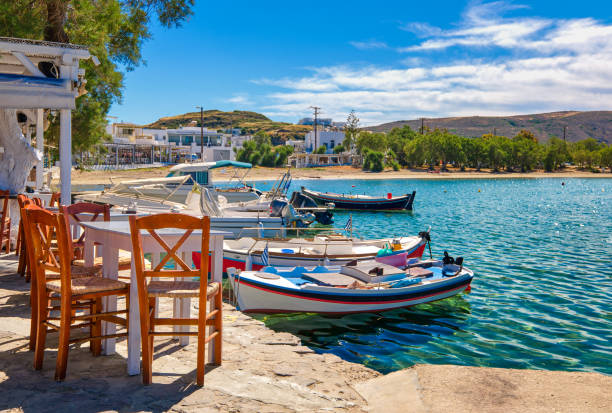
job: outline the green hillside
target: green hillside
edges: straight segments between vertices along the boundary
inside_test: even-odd
[[[239,111],[225,112],[217,110],[208,110],[203,113],[203,126],[210,129],[241,128],[247,133],[252,134],[263,131],[272,136],[273,140],[278,142],[296,138],[303,138],[308,131],[312,130],[312,126],[296,125],[289,123],[273,121],[264,115],[255,112],[247,111]],[[196,122],[197,126],[200,126],[200,112],[191,112],[186,114],[164,117],[146,126],[152,128],[176,128],[189,125],[192,121]]]

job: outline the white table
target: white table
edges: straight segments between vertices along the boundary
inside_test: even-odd
[[[103,266],[103,276],[112,279],[117,279],[118,269],[118,257],[119,249],[132,252],[132,243],[129,223],[125,221],[99,221],[97,222],[83,222],[82,225],[85,229],[85,249],[84,253],[85,265],[93,266],[94,254],[94,243],[100,244],[102,248]],[[140,319],[138,293],[134,263],[132,259],[131,276],[130,303],[128,334],[128,375],[140,375]],[[212,253],[211,266],[212,281],[222,282],[223,238],[232,234],[231,232],[211,230],[209,251]],[[184,254],[184,261],[190,266],[192,251],[201,251],[201,231],[194,231],[182,245],[176,253]],[[151,253],[153,268],[160,262],[160,254],[166,252],[149,233],[142,231],[143,253]],[[165,229],[156,231],[170,246],[174,245],[185,232],[181,230]],[[183,299],[181,304],[177,299],[174,304],[175,317],[189,318],[190,304],[189,299]],[[117,296],[109,296],[103,300],[104,311],[116,311],[117,305]],[[113,354],[115,350],[115,339],[106,339],[103,344],[104,354]],[[114,334],[116,330],[116,324],[103,322],[103,334]],[[186,345],[190,337],[181,337],[181,344]],[[208,348],[209,361],[213,354],[212,348]],[[184,328],[188,330],[189,326],[181,326],[176,329]],[[214,339],[208,343],[213,344]]]

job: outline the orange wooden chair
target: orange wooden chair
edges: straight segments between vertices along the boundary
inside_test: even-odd
[[[24,209],[27,240],[34,286],[32,289],[36,314],[33,318],[36,325],[33,331],[36,335],[35,347],[34,368],[38,370],[42,368],[47,333],[54,330],[59,332],[59,342],[55,378],[58,382],[65,378],[68,358],[69,344],[89,341],[94,355],[100,354],[101,339],[127,336],[127,332],[103,336],[101,332],[101,322],[106,321],[120,324],[127,328],[127,320],[117,315],[129,313],[129,285],[119,281],[85,274],[73,277],[71,262],[73,254],[68,219],[62,214],[54,214],[48,211],[29,206]],[[102,313],[100,304],[102,297],[111,295],[126,296],[126,310]],[[88,326],[91,332],[88,336],[70,339],[70,329],[77,329]],[[57,240],[57,252],[53,251],[52,244],[54,235]],[[60,314],[59,318],[50,316],[52,310],[59,310]],[[50,306],[51,300],[60,300],[60,306]],[[88,310],[86,314],[76,312],[83,309]],[[59,274],[59,278],[48,275]]]
[[[1,254],[4,247],[6,254],[10,253],[11,245],[10,235],[11,223],[9,211],[9,203],[8,205],[10,191],[6,190],[2,191],[0,189],[0,252]]]
[[[18,271],[17,271],[21,276],[25,276],[26,282],[30,282],[30,274],[27,256],[26,248],[27,244],[25,240],[24,225],[23,219],[20,219],[18,236],[16,248],[16,252],[19,256]],[[28,205],[33,205],[33,201],[25,195],[20,194],[16,196],[20,210],[20,215],[24,208]]]
[[[26,210],[42,210],[44,209],[34,204],[32,200],[26,197],[25,204],[21,211],[21,221],[24,230],[23,237],[24,252],[23,254],[27,259],[28,274],[26,280],[30,282],[32,274],[36,274],[30,270],[35,267],[35,260],[29,246],[32,245],[30,227]],[[31,317],[30,340],[29,346],[32,351],[35,349],[38,313],[36,305],[37,303],[36,299],[37,283],[33,281],[30,285],[31,311]],[[71,276],[74,278],[88,276],[97,276],[101,275],[101,268],[95,267],[76,266],[72,264],[71,271]],[[58,260],[59,254],[55,232],[49,231],[46,237],[50,238],[50,242],[53,259],[49,255],[48,263],[52,264]],[[46,276],[47,280],[56,279],[60,277],[58,268],[53,265],[46,268]]]
[[[139,300],[142,348],[143,383],[148,386],[152,381],[153,341],[154,336],[197,336],[197,386],[203,386],[205,369],[205,346],[210,340],[214,340],[214,363],[221,365],[222,327],[222,288],[218,282],[208,283],[208,260],[204,260],[199,270],[194,270],[177,255],[179,248],[188,238],[194,230],[201,230],[201,249],[203,256],[207,256],[209,251],[210,217],[198,218],[186,215],[173,213],[141,217],[130,216],[130,221]],[[155,300],[160,297],[173,298],[199,298],[199,313],[197,319],[158,318],[155,312]],[[145,265],[141,231],[147,231],[166,253],[165,257],[151,270],[146,270]],[[173,246],[168,245],[156,231],[168,228],[183,230],[183,234]],[[197,326],[197,332],[185,331],[181,332],[157,331],[156,326]],[[163,269],[171,259],[175,262],[176,269]],[[214,300],[214,307],[207,311],[208,300]],[[207,326],[213,326],[213,331],[207,334]],[[153,277],[167,279],[165,280],[146,280]],[[199,281],[193,281],[193,277],[199,277]]]
[[[87,203],[83,202],[70,205],[71,206],[59,206],[66,217],[70,217],[70,222],[81,227],[81,233],[78,239],[71,238],[75,253],[73,263],[76,266],[85,266],[84,258],[85,232],[84,227],[82,227],[82,222],[101,221],[110,221],[110,205],[103,205],[92,203]],[[131,269],[131,254],[126,251],[124,252],[120,251],[118,259],[118,267],[120,271]],[[103,262],[102,257],[95,257],[93,266],[97,268],[102,268]]]
[[[59,192],[53,192],[51,196],[50,200],[48,204],[48,207],[60,207],[61,197],[61,193]]]

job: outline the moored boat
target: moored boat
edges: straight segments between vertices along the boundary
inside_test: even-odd
[[[265,267],[258,271],[240,271],[229,269],[228,273],[235,301],[240,310],[246,312],[273,313],[300,312],[329,313],[333,314],[383,311],[406,307],[447,298],[462,292],[469,287],[474,275],[472,271],[459,264],[445,264],[441,261],[433,260],[421,261],[403,269],[390,266],[372,260],[344,266],[295,267],[287,268]]]
[[[405,264],[407,258],[420,258],[429,240],[429,232],[422,232],[418,236],[364,240],[346,237],[338,234],[318,235],[312,238],[273,239],[245,238],[224,241],[224,254],[223,265],[224,271],[231,267],[243,270],[257,270],[267,265],[272,266],[292,267],[297,266],[340,265],[347,263],[353,260],[362,261],[375,259],[380,251],[393,246],[394,253],[403,255]]]
[[[399,196],[377,197],[366,195],[350,194],[326,193],[311,190],[301,187],[301,193],[310,197],[319,205],[325,205],[333,203],[336,209],[356,210],[379,211],[406,210],[412,210],[416,191],[405,195]]]

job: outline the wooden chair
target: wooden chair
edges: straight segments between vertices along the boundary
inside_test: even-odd
[[[0,191],[0,252],[1,254],[4,247],[6,254],[10,253],[11,245],[10,234],[11,222],[9,212],[9,205],[8,203],[10,194],[8,190]]]
[[[48,207],[60,207],[61,197],[61,193],[59,192],[53,192],[51,196],[50,200],[48,204]]]
[[[32,200],[35,205],[41,208],[44,208],[44,203],[41,199],[37,197],[33,197]]]
[[[34,273],[31,269],[35,267],[35,260],[29,246],[32,245],[30,227],[26,210],[42,210],[44,209],[34,204],[32,200],[26,197],[25,204],[21,211],[21,222],[24,230],[23,237],[24,255],[26,259],[29,274],[27,276],[26,281],[31,281],[31,277]],[[30,285],[31,313],[30,341],[29,346],[31,351],[35,351],[38,312],[36,306],[37,284],[34,280]],[[55,232],[52,231],[46,235],[50,239],[51,251],[55,261],[52,260],[50,255],[47,263],[52,265],[46,268],[46,280],[60,279],[59,269],[52,264],[59,259],[59,254]],[[74,266],[71,267],[71,276],[74,278],[90,276],[101,276],[101,268],[96,267]]]
[[[22,276],[25,276],[26,282],[30,282],[30,274],[26,250],[27,244],[25,240],[24,225],[24,220],[20,218],[18,237],[16,248],[16,251],[19,257],[18,270],[17,272]],[[20,210],[20,216],[22,215],[21,212],[28,205],[33,205],[33,201],[25,195],[20,194],[16,196]]]
[[[61,381],[65,378],[68,358],[69,344],[89,341],[95,355],[100,354],[101,339],[127,336],[127,332],[103,336],[101,332],[101,322],[106,321],[116,323],[127,327],[127,320],[117,315],[129,313],[129,286],[122,282],[106,278],[81,274],[79,277],[73,276],[71,262],[73,252],[70,241],[70,232],[68,220],[62,213],[54,214],[48,211],[29,206],[24,209],[27,240],[34,285],[33,292],[35,300],[35,331],[36,337],[35,346],[34,369],[42,369],[47,332],[54,330],[59,331],[59,342],[55,376],[56,381]],[[126,296],[126,310],[102,313],[100,304],[102,297],[111,295]],[[89,326],[91,332],[88,336],[70,339],[70,330]],[[57,254],[51,247],[54,234],[57,240]],[[60,300],[60,306],[50,306],[51,300]],[[50,316],[52,310],[59,310],[59,318]],[[49,271],[59,274],[59,278],[49,278]],[[88,310],[88,314],[78,314],[77,310]]]
[[[85,242],[84,238],[85,232],[81,222],[102,221],[110,221],[110,205],[103,205],[92,203],[87,203],[83,202],[70,205],[71,206],[59,206],[66,217],[69,217],[71,223],[81,227],[81,233],[78,239],[71,238],[73,246],[75,252],[73,261],[73,265],[78,266],[84,266],[85,264],[83,257]],[[131,255],[129,252],[119,253],[118,263],[119,271],[131,269]],[[102,268],[103,262],[102,257],[96,257],[94,260],[94,267],[98,268]]]
[[[214,339],[214,363],[221,365],[222,327],[222,288],[218,282],[208,283],[208,260],[203,260],[200,270],[194,270],[176,255],[180,248],[194,230],[202,230],[201,249],[203,256],[207,256],[209,251],[210,217],[198,218],[186,215],[173,213],[141,217],[130,216],[130,223],[136,272],[140,314],[142,349],[143,383],[147,385],[152,383],[153,338],[157,336],[197,336],[197,386],[203,386],[205,369],[205,344]],[[197,319],[158,318],[155,312],[155,300],[160,297],[175,298],[199,298],[199,313]],[[165,257],[151,271],[145,268],[141,231],[147,231],[166,253]],[[166,228],[184,230],[183,234],[173,246],[168,245],[156,231]],[[197,326],[197,332],[184,331],[182,332],[156,331],[156,326]],[[172,258],[177,268],[170,270],[164,268]],[[207,312],[207,304],[208,300],[214,300],[214,308]],[[146,280],[151,277],[170,279],[170,281]],[[207,334],[207,326],[212,326],[214,330]],[[193,281],[191,277],[199,277],[199,281]]]

